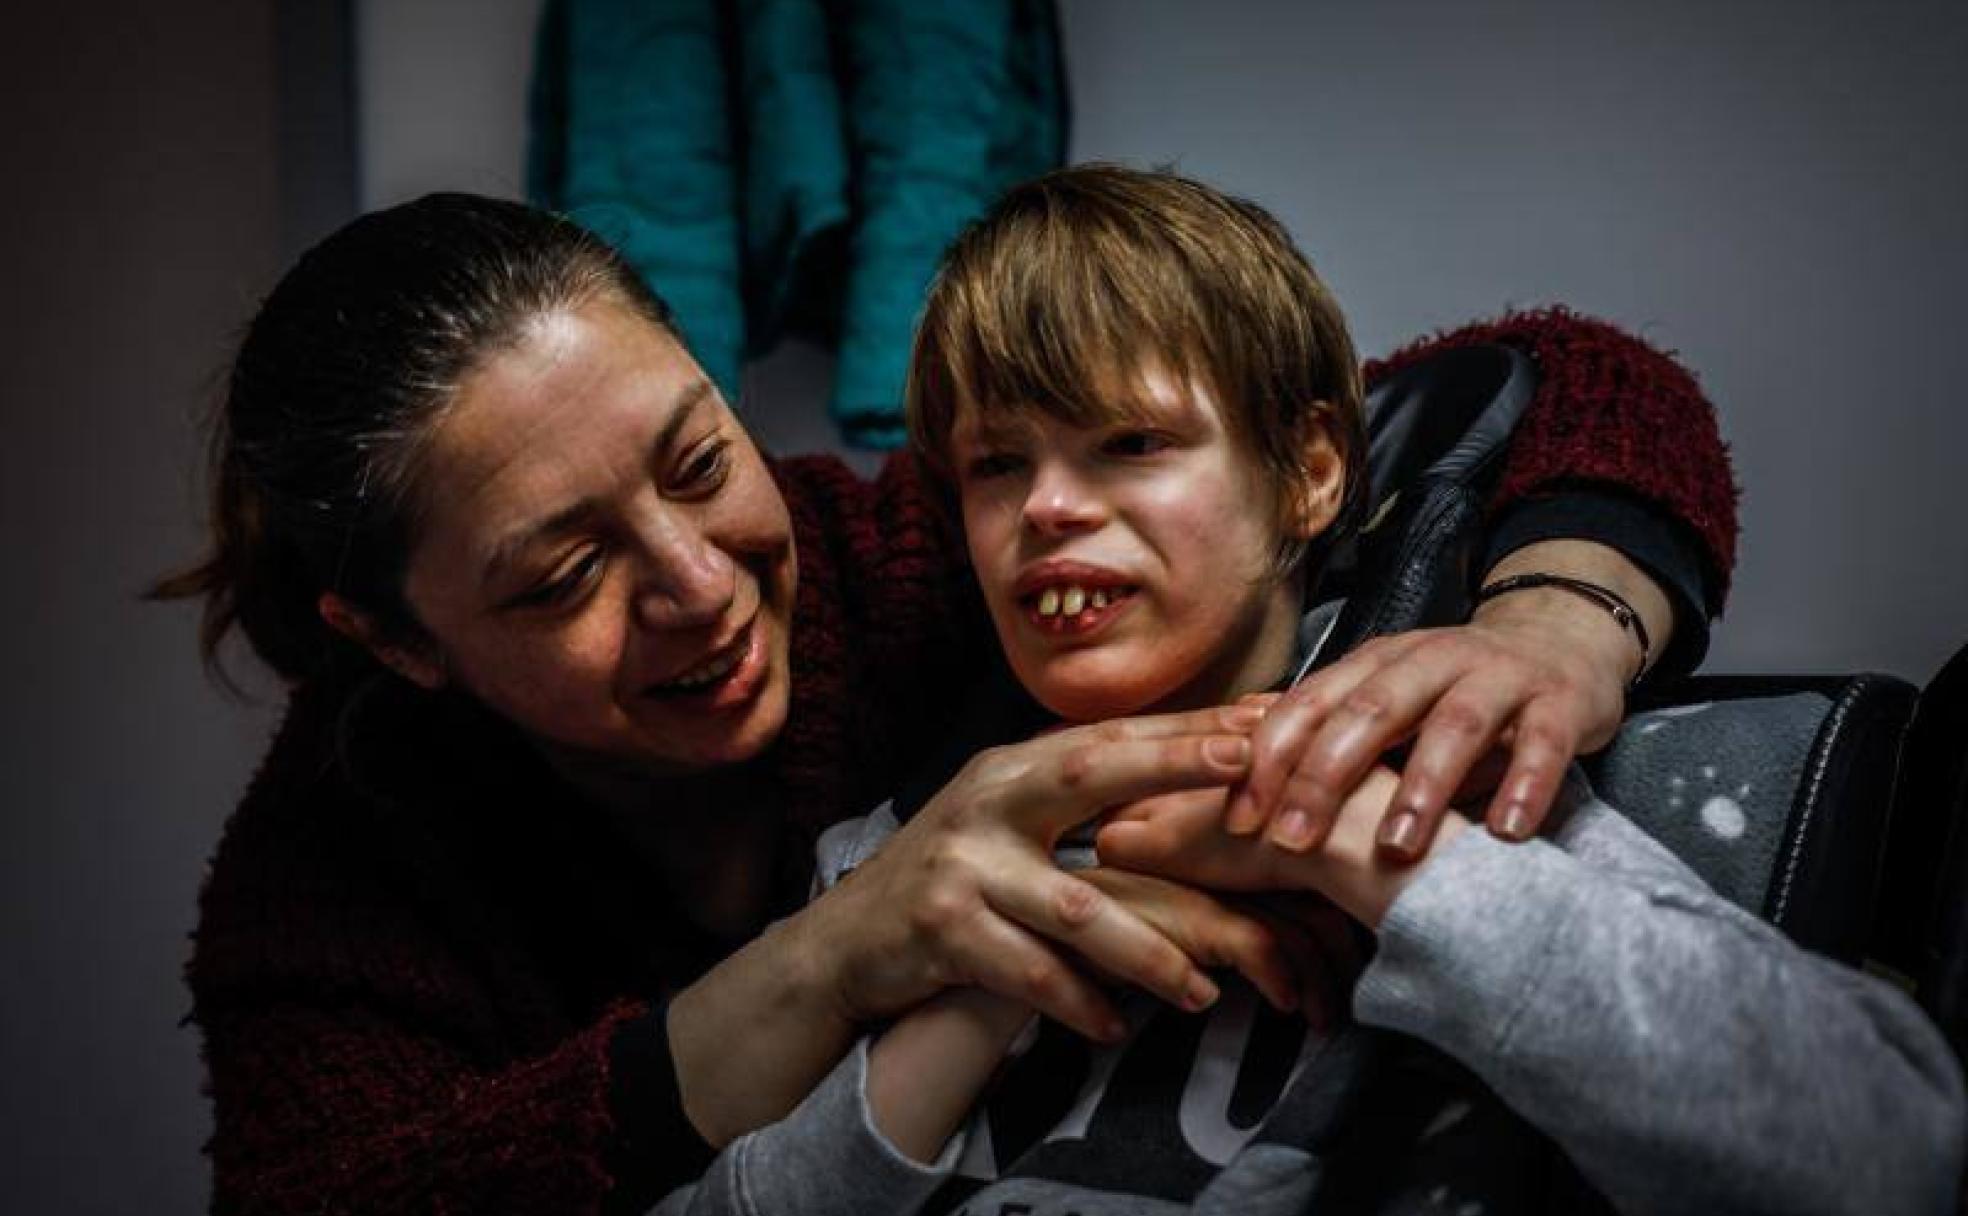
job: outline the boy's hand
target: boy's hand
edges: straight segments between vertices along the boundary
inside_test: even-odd
[[[1640,662],[1635,642],[1603,609],[1563,591],[1517,592],[1486,602],[1466,626],[1418,631],[1371,640],[1278,699],[1254,735],[1251,777],[1232,796],[1224,824],[1235,835],[1263,833],[1285,850],[1318,849],[1330,830],[1346,792],[1392,747],[1413,740],[1388,815],[1378,826],[1378,845],[1393,858],[1412,860],[1423,854],[1457,791],[1494,792],[1486,813],[1491,830],[1505,839],[1527,839],[1544,822],[1571,758],[1607,744],[1624,714],[1624,689]],[[1641,612],[1657,654],[1672,632],[1672,610],[1660,589],[1617,552],[1588,542],[1550,541],[1521,548],[1491,570],[1488,581],[1535,570],[1571,574],[1615,589]]]
[[[1317,961],[1303,958],[1299,940],[1285,937],[1273,921],[1227,903],[1199,888],[1139,873],[1099,866],[1075,871],[1076,875],[1152,926],[1202,968],[1232,968],[1244,976],[1275,1007],[1284,1012],[1296,1007],[1303,989],[1301,970]]]
[[[1321,850],[1303,853],[1282,849],[1263,836],[1233,836],[1223,831],[1219,809],[1207,795],[1169,795],[1148,799],[1118,811],[1097,835],[1096,844],[1102,863],[1223,891],[1316,891],[1362,923],[1376,929],[1393,901],[1418,874],[1420,868],[1387,858],[1376,844],[1376,832],[1401,780],[1391,769],[1376,765],[1342,803]],[[1460,815],[1448,815],[1429,851],[1442,847],[1468,825]]]

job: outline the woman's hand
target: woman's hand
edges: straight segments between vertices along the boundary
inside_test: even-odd
[[[1400,777],[1385,766],[1374,766],[1343,801],[1323,847],[1315,852],[1286,851],[1262,836],[1232,836],[1223,831],[1218,813],[1208,798],[1176,795],[1148,799],[1117,812],[1101,829],[1095,842],[1103,864],[1221,891],[1252,892],[1312,892],[1325,897],[1358,922],[1376,929],[1397,896],[1421,873],[1418,866],[1389,859],[1376,844],[1376,831],[1394,795]],[[1452,813],[1423,857],[1446,845],[1468,823]]]
[[[1216,987],[1179,945],[1095,881],[1057,869],[1051,851],[1062,832],[1109,807],[1172,791],[1227,785],[1246,774],[1250,751],[1246,733],[1260,719],[1257,710],[1233,707],[1084,726],[981,753],[867,862],[795,918],[800,941],[824,970],[841,1017],[855,1024],[894,1015],[946,987],[976,985],[1011,998],[1096,1039],[1118,1040],[1126,1026],[1099,987],[1061,955],[1062,947],[1108,975],[1192,1010],[1215,999]]]
[[[729,957],[670,1001],[665,1021],[684,1111],[695,1128],[715,1146],[785,1116],[839,1060],[868,1022],[901,1014],[945,989],[975,984],[1093,1036],[1117,1040],[1126,1028],[1108,998],[1067,956],[1193,1010],[1214,1000],[1215,986],[1171,938],[1094,882],[1059,871],[1051,849],[1062,832],[1112,806],[1173,791],[1208,788],[1220,808],[1224,787],[1246,775],[1256,708],[1232,707],[1076,728],[982,753],[851,876]],[[743,1035],[744,1051],[732,1051],[733,1034]]]
[[[1493,832],[1507,839],[1525,839],[1540,827],[1572,758],[1609,742],[1624,712],[1624,690],[1642,660],[1633,638],[1601,608],[1565,591],[1544,588],[1503,595],[1480,606],[1469,625],[1375,638],[1278,699],[1254,735],[1251,777],[1232,796],[1223,824],[1234,835],[1266,834],[1284,850],[1309,851],[1324,842],[1345,797],[1391,747],[1414,740],[1376,840],[1390,855],[1411,860],[1423,854],[1457,791],[1494,788],[1486,816]],[[1637,568],[1612,549],[1581,541],[1551,541],[1520,548],[1491,570],[1487,582],[1534,571],[1568,574],[1610,587],[1640,611],[1653,642],[1650,663],[1672,633],[1672,611],[1664,594]]]

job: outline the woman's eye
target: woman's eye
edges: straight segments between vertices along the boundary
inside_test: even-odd
[[[720,486],[728,473],[730,457],[728,440],[718,439],[702,445],[691,453],[677,471],[674,484],[675,492],[686,494],[708,494]]]
[[[575,561],[559,569],[545,581],[516,598],[512,603],[525,607],[557,607],[572,601],[591,584],[603,567],[604,557],[602,549],[597,546],[587,550]]]
[[[1157,432],[1145,430],[1127,430],[1114,433],[1103,441],[1101,446],[1104,454],[1117,457],[1138,457],[1152,455],[1170,447],[1173,443],[1167,436]]]
[[[987,480],[1017,471],[1022,465],[1022,459],[1015,454],[1002,452],[990,452],[973,457],[964,464],[964,474],[967,480]]]

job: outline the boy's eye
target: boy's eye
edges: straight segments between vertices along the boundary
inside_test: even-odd
[[[600,545],[594,545],[586,549],[572,561],[560,567],[544,581],[510,601],[513,606],[529,608],[555,608],[569,603],[590,586],[603,567],[604,554]]]
[[[1172,440],[1167,436],[1156,431],[1131,429],[1113,433],[1101,442],[1102,454],[1118,457],[1136,457],[1152,455],[1166,449],[1172,445]]]
[[[971,480],[985,480],[1015,472],[1022,466],[1022,458],[1012,453],[1004,452],[989,452],[971,458],[964,466],[964,476]]]
[[[679,467],[673,480],[672,491],[685,496],[706,496],[720,487],[728,474],[730,462],[729,441],[719,437],[706,442],[690,452]]]

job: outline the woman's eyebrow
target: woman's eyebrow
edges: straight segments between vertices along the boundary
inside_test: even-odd
[[[481,585],[490,588],[516,562],[520,554],[542,539],[567,531],[600,510],[601,499],[585,497],[544,518],[517,529],[490,547],[481,572]],[[675,444],[677,437],[711,396],[714,387],[708,379],[699,378],[681,390],[668,406],[668,416],[650,446],[649,463],[653,464]]]

